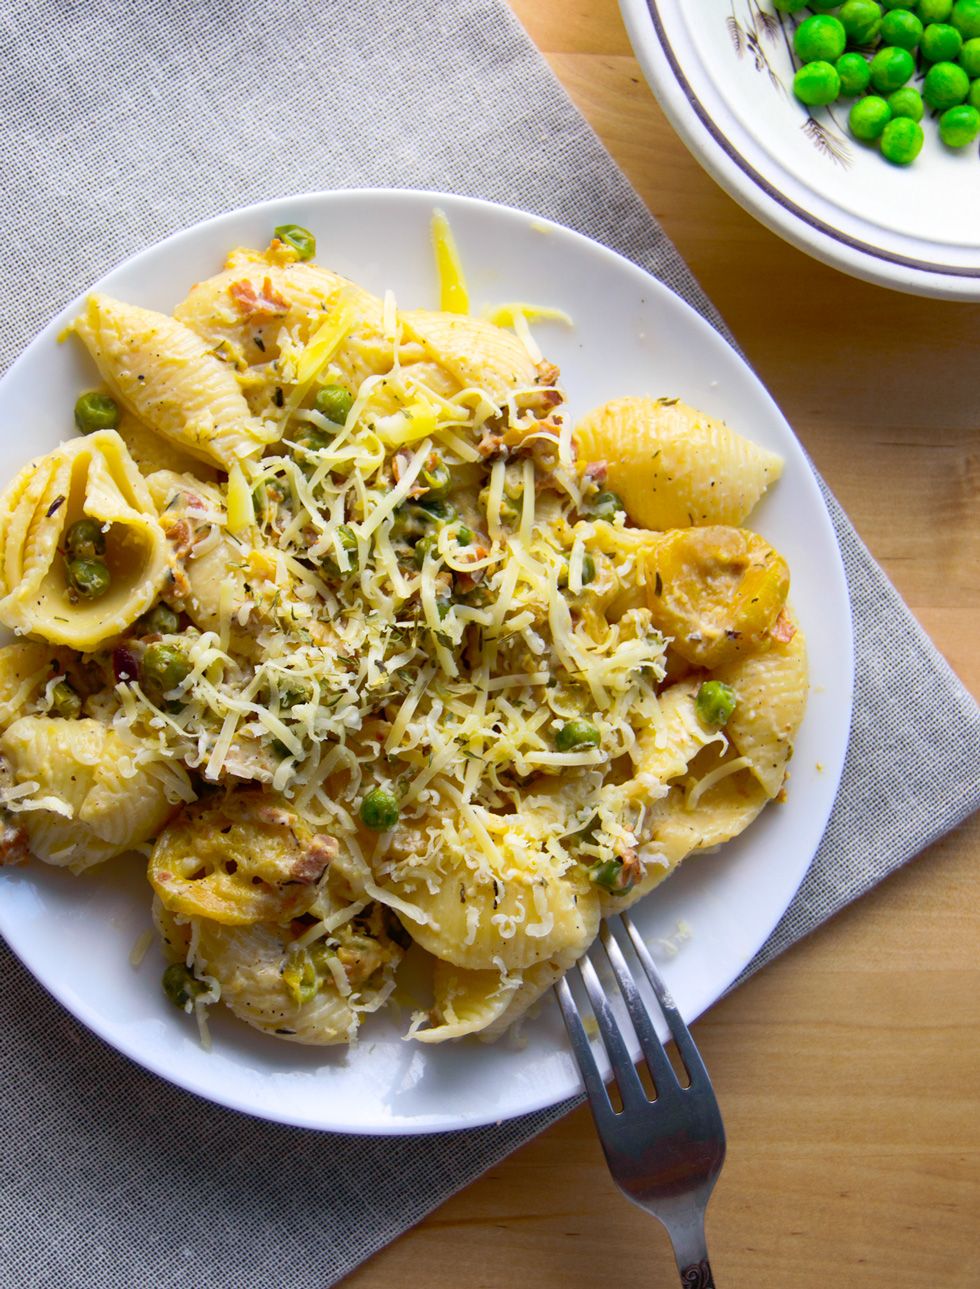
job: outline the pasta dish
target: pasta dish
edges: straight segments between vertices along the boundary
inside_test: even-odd
[[[473,314],[450,231],[437,214],[434,235],[442,292],[439,310],[405,309],[316,263],[313,234],[292,224],[279,227],[266,250],[233,249],[220,273],[196,285],[170,315],[94,293],[72,327],[101,380],[75,404],[76,435],[20,472],[0,497],[0,619],[16,636],[0,650],[0,863],[37,860],[79,873],[129,851],[144,857],[169,998],[200,1021],[216,1003],[263,1032],[305,1044],[352,1043],[366,1014],[401,1004],[399,967],[407,953],[428,968],[432,997],[414,1008],[406,1034],[420,1043],[502,1034],[590,947],[602,917],[644,897],[690,855],[733,839],[782,791],[807,691],[804,637],[787,604],[790,574],[782,555],[743,523],[782,467],[779,457],[674,397],[623,396],[572,422],[557,369],[541,354],[530,324],[559,322],[549,310],[516,303]]]

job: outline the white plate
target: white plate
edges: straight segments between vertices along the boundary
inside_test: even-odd
[[[980,300],[980,164],[976,145],[954,152],[940,143],[936,121],[924,120],[925,144],[917,160],[908,168],[890,166],[875,149],[853,139],[846,126],[849,101],[810,113],[791,93],[795,67],[788,39],[798,18],[774,16],[771,0],[619,0],[624,20],[640,64],[664,111],[693,154],[734,199],[775,232],[813,256],[852,275],[910,293],[964,300]]]
[[[581,236],[523,213],[464,198],[405,192],[345,192],[289,198],[233,213],[181,233],[130,260],[97,283],[100,291],[169,311],[193,283],[218,270],[227,250],[237,244],[265,245],[275,224],[295,221],[316,233],[320,260],[377,292],[391,286],[404,307],[437,303],[429,224],[435,204],[449,213],[476,303],[522,300],[560,307],[575,319],[574,329],[551,323],[537,328],[542,349],[560,365],[574,414],[616,395],[652,393],[684,397],[786,457],[785,473],[753,521],[786,554],[793,572],[793,599],[810,643],[813,691],[796,752],[788,803],[770,807],[744,837],[714,856],[694,858],[635,914],[653,946],[673,936],[682,921],[692,934],[663,970],[683,1012],[691,1019],[715,1001],[759,948],[791,900],[817,848],[834,799],[848,736],[852,679],[852,649],[849,604],[839,551],[817,484],[791,431],[757,379],[712,328],[661,284],[616,255]],[[127,962],[132,946],[149,924],[149,894],[141,861],[119,861],[80,878],[39,864],[0,871],[0,930],[28,968],[78,1018],[118,1049],[164,1077],[217,1102],[276,1121],[356,1133],[414,1133],[485,1124],[556,1103],[581,1086],[552,998],[526,1027],[527,1045],[463,1043],[430,1048],[400,1040],[408,1018],[367,1024],[356,1050],[311,1049],[271,1039],[215,1011],[212,1052],[200,1049],[193,1024],[167,1004],[158,985],[163,960],[155,947],[136,971]],[[56,335],[80,308],[76,301],[39,336],[4,379],[0,396],[0,477],[7,479],[31,452],[49,449],[71,432],[71,410],[78,391],[93,382],[93,372],[75,343],[58,345]]]

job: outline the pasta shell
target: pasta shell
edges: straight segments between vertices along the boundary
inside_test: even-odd
[[[687,767],[694,786],[702,780],[711,784],[693,802],[686,786],[672,786],[666,796],[651,805],[644,823],[644,842],[639,848],[639,857],[644,865],[644,876],[625,894],[600,893],[602,916],[624,911],[657,887],[693,852],[718,846],[738,835],[754,820],[768,801],[768,794],[747,768],[725,773],[725,765],[733,766],[740,759],[736,748],[722,752],[716,744],[703,748]],[[720,770],[723,777],[712,783],[708,776]]]
[[[197,922],[195,967],[219,981],[221,1001],[240,1019],[256,1029],[294,1042],[323,1046],[349,1042],[357,1028],[358,1018],[351,1006],[349,997],[342,996],[335,985],[328,983],[306,1002],[299,1002],[287,986],[283,973],[289,966],[291,938],[286,930],[273,924],[260,923],[248,926],[228,926],[202,919]]]
[[[580,466],[604,461],[607,468],[604,486],[621,497],[631,520],[643,527],[658,530],[699,525],[741,525],[770,484],[781,476],[782,459],[739,435],[719,421],[679,401],[637,397],[614,400],[588,414],[573,434]]]
[[[171,570],[169,549],[148,490],[118,433],[106,430],[70,441],[35,465],[25,487],[23,472],[0,498],[0,547],[2,551],[0,621],[19,632],[38,635],[53,643],[89,652],[123,631],[154,602]],[[71,603],[62,551],[64,533],[83,515],[101,522],[106,542],[104,559],[112,578],[107,592],[95,599]]]
[[[7,805],[16,811],[27,834],[31,853],[43,861],[79,872],[145,842],[160,829],[180,799],[194,796],[182,767],[161,763],[139,764],[135,758],[136,748],[94,719],[64,720],[43,716],[27,716],[15,721],[0,739],[0,751],[16,784],[36,783],[32,796],[18,797]]]
[[[654,624],[671,640],[675,652],[698,667],[714,668],[743,654],[765,647],[771,630],[785,604],[789,588],[789,570],[784,558],[760,536],[745,529],[716,526],[674,530],[653,538],[644,559],[647,564],[642,577],[648,607]]]
[[[175,311],[175,317],[196,333],[215,352],[248,369],[241,382],[245,397],[256,414],[275,420],[282,419],[277,398],[290,391],[291,379],[284,379],[284,363],[274,363],[281,356],[292,360],[298,373],[305,367],[304,352],[307,345],[315,346],[318,328],[334,313],[347,319],[338,348],[325,357],[325,369],[293,391],[294,403],[309,403],[319,380],[342,384],[354,393],[368,375],[386,373],[394,362],[394,344],[384,336],[382,302],[369,292],[326,268],[303,262],[284,263],[254,255],[194,287]]]
[[[74,657],[68,650],[55,648],[43,642],[25,640],[0,648],[0,727],[5,728],[25,713],[25,708],[37,699],[53,676],[64,672],[73,665]]]
[[[265,922],[247,926],[228,926],[204,919],[193,921],[195,935],[191,942],[192,966],[219,981],[221,999],[237,1017],[259,1030],[306,1045],[328,1045],[353,1041],[362,1015],[377,1009],[391,991],[391,971],[401,959],[401,948],[385,933],[383,911],[375,905],[356,925],[341,928],[329,941],[317,941],[307,949],[297,947],[291,930]]]
[[[408,336],[421,342],[430,358],[457,382],[459,388],[475,387],[485,392],[493,403],[502,406],[514,391],[534,389],[537,381],[537,368],[521,341],[512,333],[479,318],[419,310],[399,314]]]
[[[127,410],[123,410],[117,430],[131,456],[144,476],[163,469],[184,473],[191,473],[203,481],[214,481],[217,477],[216,471],[180,448],[173,440],[164,437],[152,430]]]
[[[155,432],[171,440],[196,458],[228,468],[234,461],[258,455],[266,444],[278,437],[278,430],[253,416],[241,392],[233,370],[219,360],[201,338],[175,318],[101,295],[92,295],[74,328],[91,354],[104,380],[121,403]]]
[[[504,969],[517,972],[563,951],[583,952],[598,931],[598,902],[589,883],[573,873],[561,874],[548,854],[530,837],[519,836],[519,827],[509,820],[495,838],[496,856],[478,867],[471,867],[462,856],[444,855],[443,872],[437,883],[413,874],[411,860],[398,866],[397,874],[379,881],[380,898],[394,896],[393,905],[415,941],[434,956],[470,970]]]
[[[411,1036],[417,1041],[434,1044],[478,1033],[485,1041],[492,1041],[501,1035],[553,986],[577,959],[579,954],[568,952],[535,964],[522,973],[504,976],[497,970],[466,970],[444,962],[437,962],[434,972],[435,1001],[431,1027],[417,1030]]]
[[[805,639],[802,631],[798,627],[789,642],[774,640],[767,650],[738,660],[714,673],[714,677],[734,687],[737,698],[736,707],[724,731],[740,754],[748,758],[754,774],[771,798],[776,796],[782,786],[795,737],[803,718],[807,696],[807,663]]]
[[[170,911],[186,916],[205,917],[226,925],[247,925],[262,921],[288,921],[307,911],[317,898],[318,885],[337,849],[334,839],[316,834],[289,809],[269,794],[242,792],[203,801],[182,811],[156,840],[147,875],[158,897]]]

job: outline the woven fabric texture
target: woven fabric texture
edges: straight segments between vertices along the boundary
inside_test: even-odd
[[[0,267],[5,326],[0,331],[0,371],[57,309],[114,263],[171,232],[224,210],[292,192],[371,186],[433,188],[494,199],[556,219],[616,249],[659,277],[720,328],[724,326],[677,254],[557,83],[502,0],[343,0],[277,0],[275,6],[253,0],[177,0],[166,6],[123,0],[9,0],[0,12],[3,228],[7,250]],[[125,1061],[61,1010],[1,945],[0,1050],[0,1288],[5,1289],[323,1289],[567,1110],[568,1105],[496,1127],[418,1139],[368,1139],[318,1134],[251,1120],[197,1100]],[[846,564],[855,617],[858,679],[851,750],[831,824],[806,884],[748,974],[886,876],[980,804],[980,719],[974,705],[919,629],[832,499],[828,498]]]

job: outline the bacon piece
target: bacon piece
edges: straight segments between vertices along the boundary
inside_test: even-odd
[[[780,613],[770,632],[772,638],[781,643],[788,644],[795,636],[797,628],[784,608]]]
[[[185,519],[178,519],[168,523],[167,516],[163,516],[163,523],[166,535],[174,549],[174,553],[179,560],[188,555],[194,543],[191,527]]]
[[[241,312],[247,318],[284,316],[289,310],[289,304],[273,287],[271,280],[267,275],[260,290],[256,292],[254,285],[247,278],[233,283],[228,288],[229,293]]]
[[[455,575],[457,591],[464,594],[472,590],[485,578],[486,568],[479,568],[469,572],[463,572],[457,571]],[[489,550],[487,546],[478,543],[468,549],[468,557],[474,562],[478,562],[488,556]]]
[[[312,885],[319,881],[326,869],[339,852],[339,844],[335,838],[322,834],[317,834],[291,868],[290,879],[305,885]]]
[[[396,483],[400,481],[412,458],[410,453],[403,451],[397,453],[392,457],[391,466],[393,477]],[[407,492],[408,498],[417,499],[429,492],[429,488],[417,481]]]
[[[29,858],[28,839],[26,831],[11,823],[5,823],[0,829],[0,866],[11,866],[25,862]]]
[[[485,461],[497,455],[504,446],[504,436],[498,433],[492,433],[486,432],[477,445],[477,449]]]
[[[553,386],[557,385],[560,379],[560,369],[554,364],[547,360],[543,360],[536,365],[536,384],[544,386]]]
[[[627,890],[640,881],[644,874],[644,867],[635,849],[629,847],[619,857],[622,864],[616,883],[617,889]]]
[[[593,482],[600,485],[605,481],[608,471],[608,463],[604,460],[591,463],[585,467],[584,476]]]

